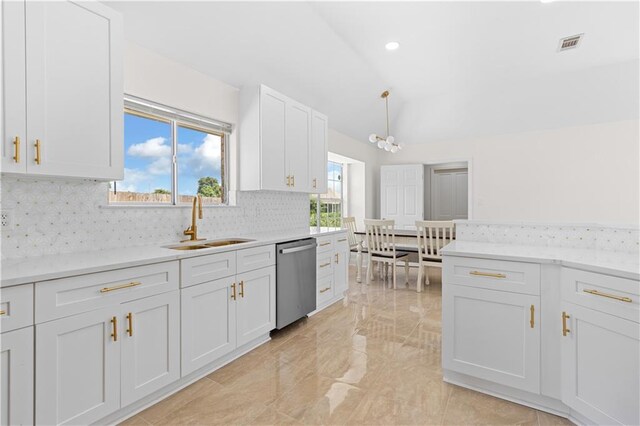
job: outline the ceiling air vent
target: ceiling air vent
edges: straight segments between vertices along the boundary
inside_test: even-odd
[[[558,52],[565,51],[565,50],[574,49],[578,47],[581,41],[584,36],[584,33],[560,39],[558,50]]]

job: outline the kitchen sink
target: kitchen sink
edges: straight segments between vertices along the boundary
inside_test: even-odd
[[[254,241],[250,239],[234,238],[232,239],[228,239],[203,242],[199,244],[191,245],[184,245],[168,246],[167,248],[175,250],[198,250],[210,248],[221,247],[238,244]]]

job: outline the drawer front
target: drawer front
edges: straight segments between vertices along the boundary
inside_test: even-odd
[[[326,252],[322,253],[317,253],[317,271],[316,275],[318,278],[323,277],[329,275],[333,275],[333,271],[334,265],[333,260],[334,256],[333,252]]]
[[[109,305],[121,303],[177,289],[179,288],[179,263],[175,261],[84,275],[35,283],[35,290],[36,324],[55,319],[102,308]]]
[[[28,284],[5,288],[0,290],[0,332],[5,332],[32,325],[34,324],[33,297],[33,284]]]
[[[334,250],[337,251],[349,250],[349,245],[347,236],[346,232],[344,233],[336,234],[333,239],[334,245]]]
[[[317,247],[317,253],[332,251],[334,250],[333,246],[334,242],[333,240],[333,236],[328,236],[324,237],[316,237]]]
[[[196,257],[181,260],[181,287],[186,287],[231,276],[236,274],[236,251],[232,251],[223,253]]]
[[[241,273],[270,266],[275,265],[276,259],[275,245],[264,246],[251,248],[237,251],[237,273]]]
[[[317,279],[317,307],[320,307],[328,301],[333,298],[334,292],[334,279],[332,274],[327,276]]]
[[[564,267],[562,271],[562,298],[566,301],[633,321],[638,323],[640,318],[640,285],[638,281]]]
[[[506,261],[450,256],[446,256],[443,261],[443,279],[445,284],[453,284],[471,286],[481,288],[527,294],[540,295],[540,264]]]

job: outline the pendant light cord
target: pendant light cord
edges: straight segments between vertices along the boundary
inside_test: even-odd
[[[389,118],[388,99],[388,94],[385,98],[386,113],[386,117],[387,121],[386,120],[387,128],[387,138],[390,134],[390,127]]]

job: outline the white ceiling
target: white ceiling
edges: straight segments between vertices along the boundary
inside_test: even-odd
[[[124,14],[127,39],[235,86],[262,82],[329,115],[331,127],[365,142],[369,132],[384,133],[384,105],[378,95],[385,89],[391,89],[392,132],[404,142],[412,143],[542,129],[638,117],[639,2],[559,2],[544,4],[538,1],[520,2],[316,2],[122,2],[108,2]],[[585,32],[583,43],[577,50],[556,53],[559,38]],[[401,42],[399,50],[386,52],[383,45],[392,39]]]

